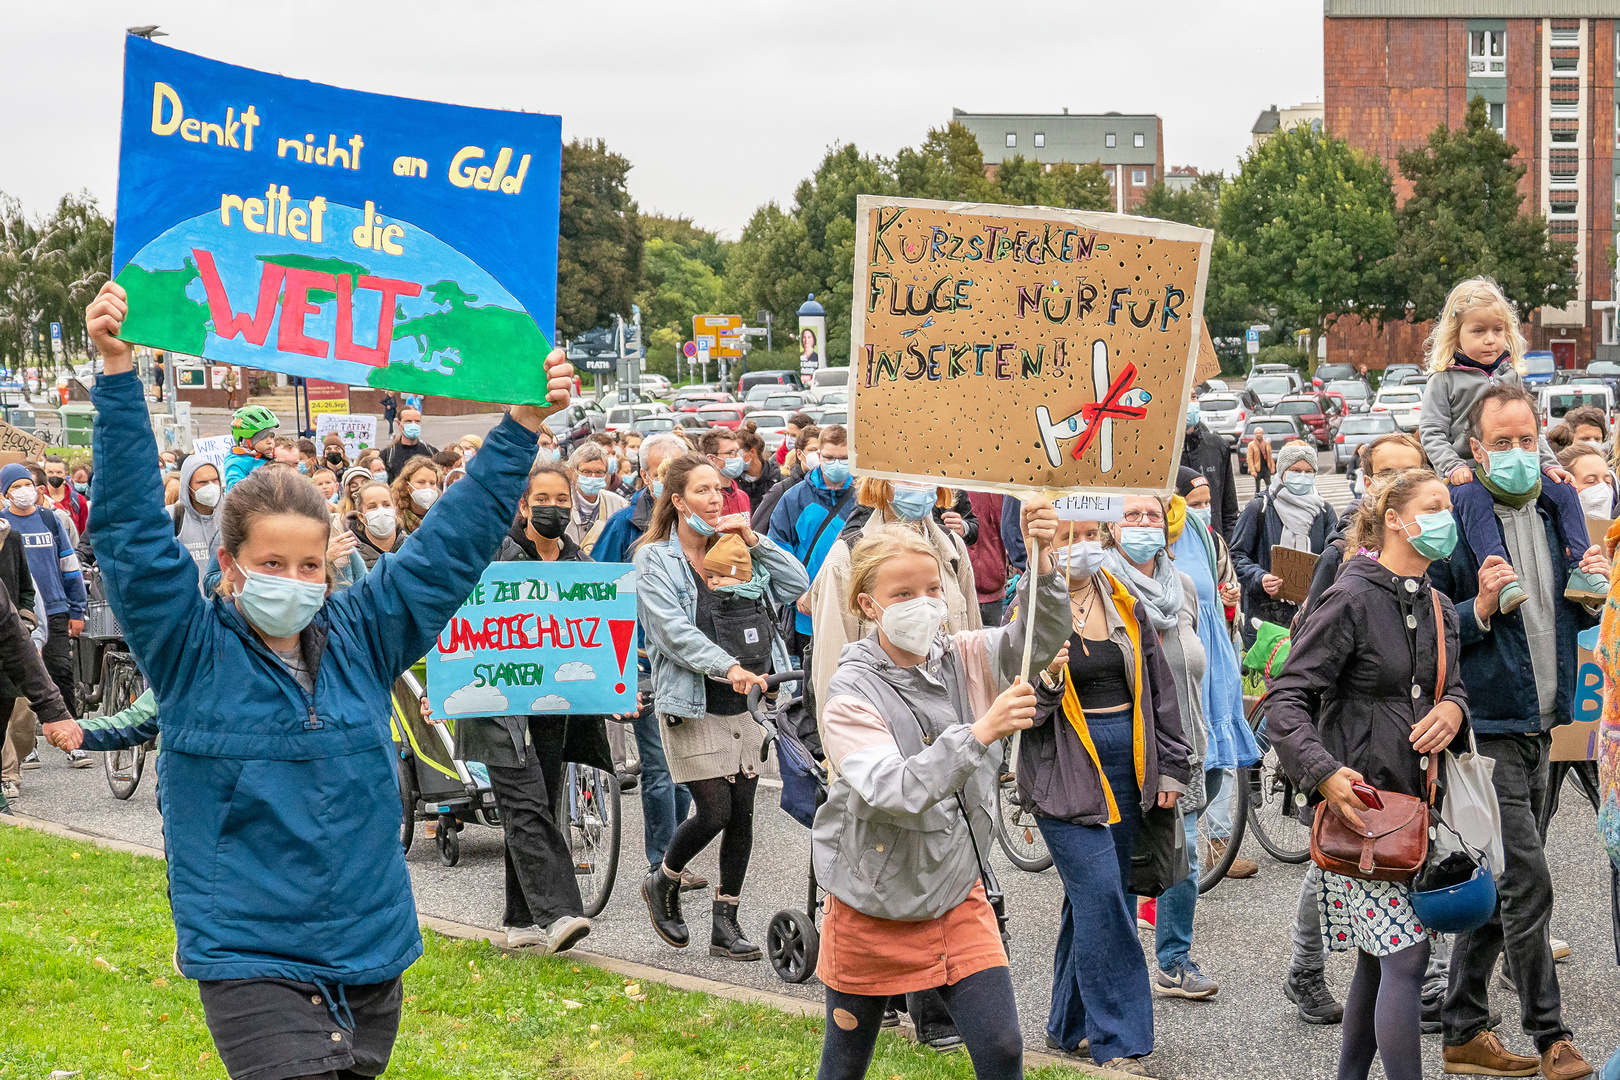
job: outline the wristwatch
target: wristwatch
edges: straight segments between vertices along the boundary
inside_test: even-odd
[[[1043,669],[1040,674],[1041,681],[1046,688],[1050,690],[1057,690],[1062,686],[1061,679],[1054,677],[1049,669]]]

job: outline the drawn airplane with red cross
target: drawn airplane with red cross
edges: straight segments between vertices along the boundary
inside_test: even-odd
[[[1113,420],[1118,419],[1143,419],[1147,413],[1144,407],[1153,397],[1147,390],[1133,387],[1138,370],[1128,362],[1117,377],[1110,378],[1107,341],[1098,339],[1092,345],[1092,371],[1096,401],[1085,405],[1069,417],[1054,422],[1046,405],[1037,406],[1035,413],[1049,465],[1056,470],[1062,463],[1059,442],[1079,438],[1072,450],[1072,457],[1079,461],[1094,440],[1099,442],[1100,469],[1105,473],[1113,470]]]

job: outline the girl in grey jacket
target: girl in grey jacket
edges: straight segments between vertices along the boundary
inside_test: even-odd
[[[865,1077],[889,996],[937,987],[981,1077],[1022,1077],[1022,1045],[1012,987],[996,919],[981,881],[979,854],[988,855],[995,783],[1003,762],[1000,739],[1031,724],[1036,704],[1033,689],[1017,680],[1025,631],[1022,613],[1009,626],[944,635],[941,570],[935,548],[910,528],[887,524],[864,538],[853,550],[847,604],[878,629],[844,648],[823,709],[824,738],[833,781],[813,827],[815,876],[828,891],[817,972],[828,989],[821,1080]],[[1035,611],[1034,664],[1041,667],[1057,653],[1070,625],[1061,585],[1049,552],[1057,521],[1049,502],[1032,500],[1022,505],[1023,534],[1041,545],[1037,599],[1025,594],[1019,612]]]

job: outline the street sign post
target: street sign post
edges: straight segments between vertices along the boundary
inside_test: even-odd
[[[62,325],[59,321],[50,323],[51,347],[53,357],[60,358],[63,353]]]
[[[1249,355],[1257,355],[1260,350],[1259,340],[1261,331],[1269,328],[1262,325],[1253,325],[1246,329],[1246,350]]]

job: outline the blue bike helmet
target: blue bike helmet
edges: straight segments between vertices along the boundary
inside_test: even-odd
[[[1419,892],[1416,881],[1409,897],[1414,912],[1425,927],[1433,931],[1450,934],[1472,931],[1484,925],[1493,915],[1497,902],[1497,891],[1488,863],[1482,861],[1475,865],[1472,874],[1464,881]]]

